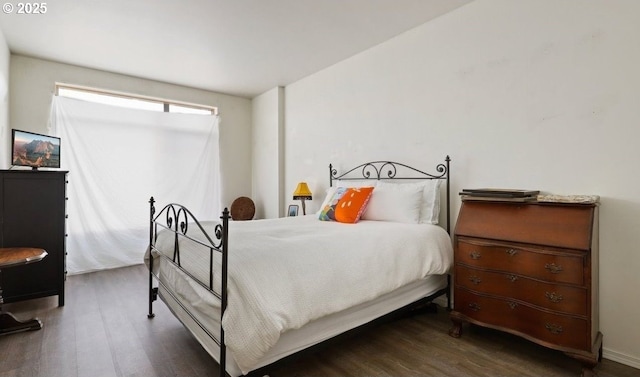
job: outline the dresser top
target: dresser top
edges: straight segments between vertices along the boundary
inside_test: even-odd
[[[39,170],[25,169],[0,169],[0,173],[5,174],[15,174],[19,173],[24,174],[32,174],[36,175],[41,174],[65,174],[69,172],[65,170],[43,170],[37,169]]]

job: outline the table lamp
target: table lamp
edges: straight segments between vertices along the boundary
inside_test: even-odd
[[[312,194],[308,187],[307,183],[305,182],[302,182],[298,183],[297,187],[293,194],[293,199],[296,200],[301,200],[301,203],[303,215],[306,215],[305,200],[312,200]]]

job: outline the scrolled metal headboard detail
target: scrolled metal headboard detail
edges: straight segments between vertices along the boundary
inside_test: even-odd
[[[407,165],[402,163],[390,161],[377,161],[367,162],[350,169],[340,175],[331,163],[329,166],[330,180],[329,179],[330,186],[333,186],[333,180],[340,180],[346,181],[351,180],[365,180],[369,179],[374,180],[431,180],[436,179],[446,181],[446,229],[449,233],[450,227],[450,157],[447,155],[443,163],[436,164],[435,173],[429,173]]]
[[[330,163],[330,186],[334,180],[350,180],[373,179],[377,180],[386,179],[445,179],[449,170],[449,165],[450,159],[447,155],[445,162],[437,165],[436,168],[437,174],[428,173],[402,163],[390,161],[375,161],[364,163],[349,170],[339,175],[336,169]],[[398,167],[404,168],[408,172],[418,173],[418,176],[397,176]],[[350,174],[361,168],[362,176],[353,176]],[[383,175],[386,168],[386,176]]]

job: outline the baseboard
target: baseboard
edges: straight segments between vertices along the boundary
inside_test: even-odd
[[[629,355],[608,349],[603,347],[603,358],[613,361],[635,368],[640,369],[640,358],[636,356]]]

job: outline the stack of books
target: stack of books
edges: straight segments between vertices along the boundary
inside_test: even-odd
[[[491,201],[520,202],[526,202],[535,201],[539,193],[538,190],[503,189],[498,188],[481,188],[477,189],[464,189],[459,193],[462,200]]]

